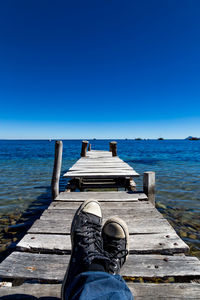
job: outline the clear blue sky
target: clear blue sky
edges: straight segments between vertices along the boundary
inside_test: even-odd
[[[200,136],[200,0],[194,0],[155,0],[120,1],[116,0],[82,0],[78,1],[40,0],[7,0],[0,3],[0,138],[127,138],[143,137],[156,138],[161,136],[165,138],[183,138],[189,135]]]

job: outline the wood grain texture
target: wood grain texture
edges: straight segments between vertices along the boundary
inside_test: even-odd
[[[128,282],[129,289],[130,289],[133,295],[135,300],[159,300],[163,299],[178,300],[200,300],[200,284],[186,283],[163,284],[133,283]],[[29,283],[25,283],[20,286],[9,288],[0,288],[0,296],[8,296],[15,295],[15,300],[24,300],[21,295],[28,295],[40,298],[41,297],[45,297],[46,300],[50,297],[50,300],[60,300],[61,284],[45,284]]]
[[[70,168],[75,167],[85,167],[87,166],[88,168],[97,167],[107,167],[105,168],[109,167],[118,168],[125,167],[129,167],[129,168],[131,167],[127,164],[122,162],[117,162],[111,163],[113,162],[107,162],[105,161],[103,166],[102,165],[102,163],[98,162],[92,162],[88,161],[87,163],[77,163],[73,166]]]
[[[42,254],[18,252],[14,252],[0,264],[0,276],[4,278],[25,278],[49,280],[56,282],[62,281],[69,261],[69,255],[60,255]],[[198,259],[194,257],[180,256],[147,255],[130,255],[127,261],[122,268],[120,273],[122,276],[141,277],[145,277],[149,278],[154,277],[177,276],[181,277],[188,276],[200,276],[200,263]]]
[[[114,215],[119,215],[123,216],[124,219],[128,219],[130,217],[135,219],[144,217],[143,218],[145,219],[145,217],[158,218],[163,218],[162,214],[158,212],[155,208],[153,208],[145,202],[133,202],[132,208],[127,208],[123,207],[123,205],[120,207],[113,206],[112,210],[108,209],[108,211],[106,208],[102,210],[102,212],[105,219]],[[54,220],[58,219],[67,220],[72,220],[74,215],[76,211],[76,209],[72,208],[66,208],[68,209],[56,210],[48,209],[44,211],[40,218],[43,219],[50,219]]]
[[[74,172],[76,171],[83,172],[96,172],[94,173],[100,172],[104,173],[109,172],[109,173],[120,172],[124,171],[124,172],[128,171],[132,171],[132,168],[128,167],[114,167],[108,166],[110,167],[103,166],[95,167],[97,166],[90,167],[86,167],[88,166],[84,167],[76,166],[71,168],[67,171],[69,172],[73,172],[72,171]]]
[[[0,276],[4,278],[16,278],[35,279],[40,280],[38,279],[57,281],[62,281],[64,275],[67,268],[70,256],[68,255],[55,255],[49,254],[27,253],[19,252],[15,251],[0,264]]]
[[[133,295],[135,300],[164,300],[162,299],[168,300],[166,299],[175,300],[196,300],[200,299],[200,284],[185,283],[163,284],[165,283],[159,284],[152,284],[144,283],[140,284],[136,283],[128,283],[128,285]]]
[[[123,192],[119,191],[117,192],[79,192],[81,193],[75,192],[68,193],[66,192],[62,192],[57,196],[55,200],[62,201],[84,201],[88,199],[95,199],[99,201],[126,201],[143,200],[147,199],[147,197],[144,193],[140,192],[135,193],[133,192]]]
[[[139,208],[129,209],[111,209],[103,211],[104,220],[113,216],[121,216],[121,218],[125,220],[134,219],[134,220],[141,219],[159,218],[163,218],[161,214],[158,211],[151,209],[148,211],[143,211],[143,207],[137,207]],[[45,212],[41,215],[40,219],[47,220],[63,220],[63,222],[72,221],[73,218],[76,210],[75,209],[59,210],[54,209],[54,210],[50,209],[50,210],[43,211]]]
[[[139,203],[138,199],[134,201],[128,201],[124,202],[116,201],[99,201],[101,205],[102,210],[108,209],[107,210],[113,209],[113,207],[118,208],[133,208],[133,203]],[[76,209],[84,202],[82,201],[75,201],[71,200],[73,201],[53,201],[48,208],[49,209],[65,209],[72,208]],[[146,202],[145,200],[144,202]]]
[[[70,253],[71,249],[71,242],[70,237],[69,235],[49,234],[26,234],[21,241],[17,244],[16,249],[22,251],[36,252],[45,253],[53,253],[57,254],[58,253],[62,254],[66,253]]]
[[[92,172],[86,171],[88,172],[82,171],[84,172],[78,171],[70,171],[66,172],[63,176],[67,178],[83,177],[92,178],[116,178],[130,176],[137,177],[140,175],[134,171],[125,171],[121,170],[120,172]]]
[[[171,254],[181,252],[188,252],[189,248],[174,232],[170,231],[169,233],[150,234],[146,234],[130,235],[129,248],[130,246],[130,253],[164,253]],[[49,234],[39,234],[26,234],[22,240],[17,244],[17,249],[24,251],[47,253],[69,253],[71,250],[71,243],[69,235]]]
[[[131,234],[140,234],[161,233],[165,233],[169,234],[175,232],[169,224],[165,219],[151,219],[153,218],[147,219],[139,219],[135,220],[131,218],[126,220],[127,225],[128,225],[130,235]],[[71,222],[63,222],[63,220],[45,220],[41,219],[36,221],[28,231],[28,233],[38,233],[59,234],[69,234],[70,232]]]
[[[35,300],[60,300],[61,288],[61,284],[47,284],[27,283],[22,284],[22,285],[9,288],[4,287],[0,289],[0,297],[7,296],[7,300],[11,299],[14,300],[29,300],[29,296],[31,300],[33,300],[33,296]]]
[[[131,201],[123,202],[117,201],[112,202],[110,201],[108,202],[100,202],[102,210],[112,210],[113,208],[117,209],[118,208],[125,208],[129,209],[134,208],[134,205],[132,204],[139,203],[141,202],[137,201]],[[53,201],[48,208],[49,209],[72,209],[72,208],[76,209],[84,202],[80,201]],[[146,208],[148,209],[149,207],[147,204]],[[144,202],[149,203],[149,202],[144,201]]]

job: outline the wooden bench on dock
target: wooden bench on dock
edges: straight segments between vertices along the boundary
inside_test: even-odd
[[[145,172],[143,180],[143,191],[135,191],[132,178],[140,176],[136,171],[117,156],[116,143],[111,144],[110,151],[86,151],[87,142],[83,142],[81,157],[63,176],[71,179],[65,192],[59,192],[59,182],[62,154],[62,141],[56,144],[54,171],[52,181],[52,190],[54,199],[48,208],[32,226],[27,233],[17,245],[16,250],[9,255],[0,265],[0,275],[2,281],[0,290],[0,296],[6,295],[23,294],[38,297],[49,297],[49,299],[60,299],[61,284],[69,261],[71,248],[70,235],[71,221],[76,210],[85,199],[97,199],[101,204],[104,220],[114,215],[118,215],[126,221],[129,229],[130,237],[130,254],[127,261],[121,270],[121,274],[126,280],[136,300],[141,299],[200,299],[200,284],[196,282],[200,277],[200,263],[197,258],[185,255],[189,252],[189,247],[180,238],[171,226],[155,207],[155,174],[151,172]],[[124,190],[112,191],[106,191],[101,189],[111,186],[109,179],[118,190],[124,186]],[[162,283],[156,284],[152,282],[159,279]],[[82,192],[71,192],[75,190],[79,188]],[[16,281],[19,285],[20,279],[22,284],[15,287]],[[91,190],[98,187],[99,191]],[[165,283],[171,280],[174,283]]]

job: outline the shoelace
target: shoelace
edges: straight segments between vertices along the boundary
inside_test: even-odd
[[[106,252],[105,252],[103,248],[103,244],[100,231],[101,231],[101,225],[97,224],[95,224],[91,221],[87,219],[86,218],[85,223],[81,230],[77,230],[76,234],[83,238],[81,243],[79,243],[80,245],[85,246],[89,249],[90,244],[94,244],[96,249],[96,251],[91,251],[90,249],[87,253],[87,256],[82,260],[87,263],[91,261],[89,260],[95,256],[98,256],[99,259],[108,260],[110,263],[110,259]]]
[[[120,271],[119,270],[123,264],[121,263],[121,259],[125,258],[128,254],[128,250],[121,249],[114,253],[109,253],[110,261],[109,266],[109,270],[112,274],[116,274]]]
[[[125,258],[128,254],[128,250],[124,249],[120,249],[122,250],[118,250],[117,252],[113,253],[109,253],[110,258],[112,259],[112,258],[116,259],[120,259]]]
[[[124,258],[128,255],[128,250],[126,249],[120,249],[119,246],[119,241],[117,240],[113,240],[112,243],[109,244],[108,242],[106,245],[107,249],[109,249],[109,252],[108,251],[108,250],[107,250],[109,257],[112,262],[116,260],[118,260],[118,261]]]

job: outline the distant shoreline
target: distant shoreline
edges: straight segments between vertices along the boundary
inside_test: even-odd
[[[174,141],[178,140],[181,141],[189,141],[193,140],[197,141],[200,140],[200,138],[190,138],[192,139],[186,138],[173,138],[175,139],[167,138],[104,138],[97,138],[94,140],[94,138],[89,138],[71,139],[59,138],[47,139],[49,138],[41,139],[17,139],[19,138],[13,139],[1,139],[0,137],[0,141],[45,141],[52,142],[57,140],[68,141],[80,141],[85,140],[92,141],[114,141],[112,140],[121,141],[127,141],[125,140],[132,141],[158,141],[160,140],[165,141],[163,140]]]

